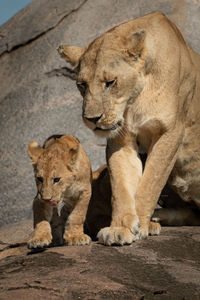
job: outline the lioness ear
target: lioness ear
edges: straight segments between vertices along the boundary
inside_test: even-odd
[[[136,60],[140,57],[141,57],[142,52],[144,47],[144,42],[146,34],[144,30],[139,31],[141,32],[137,32],[133,34],[133,35],[128,38],[130,46],[129,50],[128,48],[128,53],[129,55],[134,57],[134,60]]]
[[[32,160],[33,164],[35,164],[37,162],[38,158],[44,150],[44,149],[41,148],[39,144],[35,141],[33,141],[29,143],[27,151],[29,156]]]
[[[60,45],[58,49],[57,48],[59,55],[63,58],[68,62],[74,67],[77,67],[79,63],[81,57],[84,53],[86,51],[87,47],[80,47],[74,46]]]

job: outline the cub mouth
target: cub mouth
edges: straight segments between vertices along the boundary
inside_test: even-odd
[[[59,203],[55,200],[45,200],[45,203],[51,206],[52,206],[56,207],[58,204]]]

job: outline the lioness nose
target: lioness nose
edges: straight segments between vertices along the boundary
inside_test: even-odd
[[[95,124],[99,121],[97,120],[101,120],[99,119],[103,116],[101,115],[97,117],[91,117],[93,118],[84,116],[84,118],[91,122]]]

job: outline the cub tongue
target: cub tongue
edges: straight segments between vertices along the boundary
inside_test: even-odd
[[[57,201],[53,200],[51,200],[48,202],[50,204],[48,205],[57,206]]]

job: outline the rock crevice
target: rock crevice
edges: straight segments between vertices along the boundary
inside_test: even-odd
[[[43,31],[31,38],[19,44],[13,45],[6,41],[6,36],[2,34],[0,34],[0,37],[4,40],[0,41],[0,48],[1,50],[1,44],[4,43],[5,43],[6,48],[7,49],[2,52],[0,51],[0,57],[4,55],[12,52],[18,49],[26,46],[37,40],[60,25],[64,19],[65,19],[71,15],[72,14],[78,11],[88,0],[84,0],[79,6],[73,9],[69,12],[66,12],[66,14],[56,14],[59,16],[63,15],[58,21],[50,27],[44,31]]]
[[[62,76],[70,78],[72,80],[76,80],[77,76],[77,73],[73,70],[67,67],[63,67],[61,68],[52,70],[52,71],[46,73],[47,76],[49,77],[58,76]]]

